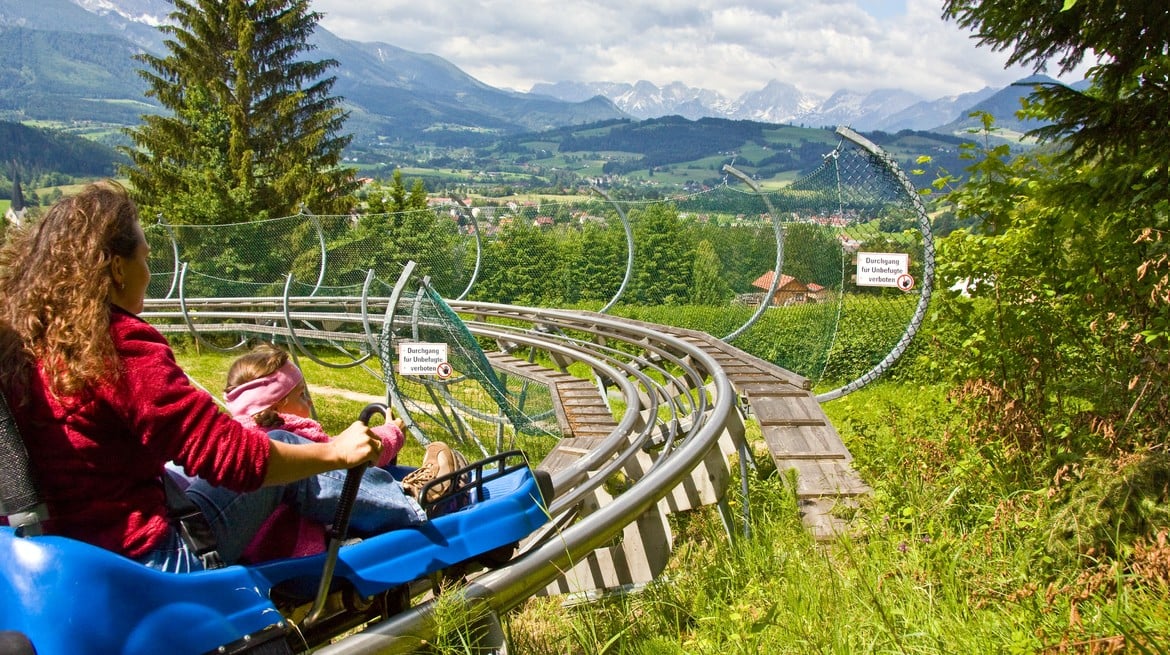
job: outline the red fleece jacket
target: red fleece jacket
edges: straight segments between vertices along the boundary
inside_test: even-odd
[[[177,363],[166,339],[144,320],[117,308],[112,308],[110,332],[123,367],[119,378],[68,398],[57,398],[49,391],[43,369],[35,376],[25,400],[8,399],[27,447],[40,493],[51,515],[45,531],[86,541],[137,559],[152,550],[168,533],[167,509],[161,479],[166,461],[175,461],[190,475],[197,475],[218,485],[242,492],[259,488],[266,474],[270,443],[265,431],[245,428],[221,411],[210,395],[192,386]]]

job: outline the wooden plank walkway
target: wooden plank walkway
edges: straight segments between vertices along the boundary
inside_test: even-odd
[[[858,497],[872,492],[851,466],[852,456],[815,398],[808,379],[741,350],[706,333],[656,324],[656,329],[694,344],[710,354],[726,374],[758,423],[778,472],[795,471],[797,495],[803,522],[818,539],[829,540],[847,527],[836,510],[839,504],[852,505]]]
[[[552,406],[556,408],[558,427],[565,438],[567,450],[573,450],[572,446],[583,447],[590,440],[606,439],[619,426],[596,384],[569,374],[500,352],[486,352],[489,361],[496,371],[534,381],[547,387],[552,397]],[[566,464],[550,463],[548,470],[558,470]]]
[[[779,474],[788,476],[791,470],[802,521],[816,539],[829,540],[846,528],[846,523],[835,510],[840,503],[848,505],[871,490],[851,467],[852,457],[815,398],[808,379],[746,353],[704,333],[662,326],[654,328],[693,344],[709,354],[728,377],[743,406],[756,419]],[[674,539],[666,517],[670,513],[717,503],[726,512],[725,498],[731,475],[727,460],[743,441],[743,423],[737,419],[702,465],[684,483],[624,529],[616,544],[597,549],[544,589],[545,594],[591,595],[603,591],[637,588],[655,579],[665,568]],[[502,375],[515,375],[548,386],[563,437],[537,468],[553,473],[573,464],[607,438],[618,426],[601,390],[593,382],[500,352],[485,353],[491,363]],[[638,480],[651,466],[650,456],[642,452],[623,469],[630,480]],[[613,501],[604,488],[597,489],[578,511],[583,516]]]

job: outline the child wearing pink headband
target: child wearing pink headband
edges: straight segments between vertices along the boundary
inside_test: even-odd
[[[271,429],[280,428],[318,442],[328,441],[330,437],[318,422],[312,419],[312,405],[302,373],[290,360],[287,352],[268,344],[261,344],[235,361],[229,370],[225,396],[226,406],[235,419],[246,426]],[[405,440],[400,418],[392,422],[370,429],[382,440],[382,450],[377,466],[384,467],[393,463]]]
[[[325,442],[331,438],[319,423],[311,418],[312,405],[302,373],[290,360],[287,352],[273,345],[262,343],[234,361],[229,371],[225,394],[226,405],[235,420],[246,426],[270,430],[281,429],[317,442]],[[280,506],[262,526],[241,557],[241,561],[256,562],[279,558],[309,555],[325,550],[326,536],[323,525],[300,516],[290,506]],[[428,445],[424,466],[404,476],[402,483],[407,495],[415,500],[422,485],[433,478],[466,465],[466,460],[440,441]],[[384,468],[395,467],[397,456],[405,441],[401,418],[370,429],[382,442],[382,451],[376,465]]]

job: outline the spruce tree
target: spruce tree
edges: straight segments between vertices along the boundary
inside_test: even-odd
[[[719,256],[714,247],[709,241],[701,240],[696,245],[692,271],[692,286],[690,302],[696,305],[708,305],[717,306],[725,304],[731,294],[726,282],[722,273],[722,265]]]
[[[948,0],[943,3],[943,17],[973,31],[980,45],[1010,53],[1006,65],[1030,65],[1041,71],[1053,64],[1061,74],[1069,72],[1086,61],[1097,63],[1087,72],[1093,86],[1083,92],[1058,84],[1036,86],[1029,109],[1030,116],[1047,124],[1031,133],[1046,140],[1060,139],[1071,165],[1099,167],[1094,184],[1096,198],[1122,202],[1170,197],[1170,164],[1164,154],[1165,135],[1170,119],[1170,16],[1165,3],[1142,0],[1120,0],[1113,2],[1006,0]]]
[[[321,15],[309,10],[310,0],[173,0],[172,23],[159,28],[167,34],[167,56],[139,55],[146,67],[140,73],[149,85],[147,95],[156,99],[166,111],[144,116],[141,126],[126,130],[136,147],[124,149],[133,163],[124,169],[146,214],[159,212],[171,223],[228,223],[291,215],[303,208],[322,214],[346,213],[352,208],[357,182],[354,169],[340,166],[342,151],[352,136],[339,134],[347,114],[330,91],[336,79],[325,74],[338,63],[333,60],[310,61],[302,57],[314,47],[308,41]]]
[[[665,304],[669,305],[684,304],[690,299],[692,282],[694,251],[693,235],[686,230],[681,220],[676,206],[663,203],[654,203],[642,210],[630,212],[635,248],[635,262],[628,294],[622,297],[631,302],[649,305]]]

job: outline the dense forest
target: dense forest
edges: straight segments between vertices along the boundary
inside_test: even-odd
[[[29,116],[64,122],[80,121],[103,122],[127,125],[137,122],[145,111],[153,111],[142,93],[145,87],[136,71],[138,65],[133,57],[136,51],[131,43],[114,35],[106,35],[54,32],[16,27],[0,27],[0,117],[10,120],[22,120]],[[120,101],[128,98],[142,98],[140,103]]]
[[[29,127],[17,123],[0,121],[0,158],[4,163],[5,178],[0,180],[0,198],[11,199],[13,174],[19,174],[22,184],[42,186],[65,184],[71,182],[71,178],[91,179],[114,175],[117,163],[125,160],[114,149],[87,139],[66,134],[59,131]]]

